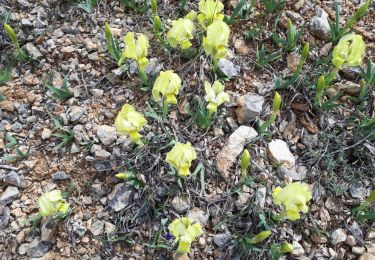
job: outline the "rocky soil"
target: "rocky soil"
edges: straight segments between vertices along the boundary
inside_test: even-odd
[[[268,136],[262,136],[256,131],[258,119],[266,120],[271,112],[274,75],[290,75],[298,63],[298,54],[285,52],[280,59],[263,69],[255,67],[255,53],[261,41],[271,50],[278,49],[272,41],[272,29],[277,13],[265,16],[260,3],[248,18],[231,25],[230,54],[219,65],[221,72],[227,79],[225,85],[232,98],[220,111],[207,131],[196,127],[184,110],[193,95],[204,96],[203,79],[212,79],[209,62],[204,54],[190,60],[184,58],[176,51],[166,53],[154,37],[149,13],[143,14],[124,6],[118,1],[102,0],[89,14],[80,9],[75,1],[44,0],[40,1],[0,0],[0,21],[10,23],[17,33],[21,44],[32,60],[13,64],[12,79],[0,88],[6,99],[0,105],[0,259],[173,259],[172,241],[166,238],[168,224],[177,216],[187,216],[201,223],[205,232],[192,246],[191,259],[245,259],[269,259],[270,244],[288,242],[295,248],[285,259],[375,259],[375,225],[373,221],[361,222],[352,215],[352,209],[357,206],[374,190],[375,172],[375,138],[357,136],[356,127],[360,118],[375,116],[375,92],[373,87],[360,113],[349,97],[358,94],[360,79],[356,70],[343,71],[335,86],[347,94],[340,99],[340,106],[327,112],[312,110],[312,92],[302,80],[298,86],[280,91],[283,98],[282,109]],[[172,69],[183,79],[183,89],[179,96],[179,104],[171,109],[166,126],[149,116],[143,133],[149,142],[145,147],[137,147],[126,137],[117,135],[114,120],[123,103],[132,103],[139,111],[152,113],[149,93],[139,89],[139,79],[135,67],[131,65],[128,71],[119,70],[107,51],[104,34],[104,23],[108,21],[114,35],[120,38],[130,31],[141,32],[149,36],[151,45],[150,55],[151,62],[146,71],[150,78],[161,70]],[[305,24],[301,42],[310,42],[310,54],[303,71],[307,81],[311,80],[320,66],[317,61],[328,56],[333,46],[329,39],[327,17],[334,19],[333,1],[300,0],[290,2],[281,10],[278,31],[285,32],[287,17],[299,28]],[[289,181],[305,181],[314,193],[309,212],[296,222],[274,221],[271,217],[280,211],[272,202],[272,189]],[[69,199],[73,212],[54,228],[37,226],[33,229],[25,221],[38,211],[37,201],[41,194],[57,188],[71,193]],[[171,138],[191,142],[199,154],[191,172],[201,164],[204,168],[181,183],[168,173],[169,168],[164,159]],[[375,61],[375,10],[373,4],[368,14],[353,27],[353,31],[362,35],[367,45],[365,60]],[[267,243],[256,245],[257,249],[243,251],[239,242],[244,236],[258,233],[266,228],[273,231]],[[159,14],[167,24],[178,17],[179,1],[159,1]],[[247,183],[240,183],[239,154],[247,147],[253,157]],[[65,101],[56,101],[45,84],[61,87],[65,74],[73,97]],[[14,48],[2,29],[0,35],[0,68],[7,66]],[[138,188],[114,178],[115,174],[131,167],[145,186]],[[341,1],[342,20],[348,19],[360,5],[360,0]],[[30,148],[28,156],[10,162],[3,157],[15,154],[15,147],[25,152]],[[263,30],[254,39],[245,39],[244,32],[261,24]],[[75,139],[56,150],[62,140],[54,135],[71,132]],[[16,138],[17,146],[9,148],[6,134]],[[225,11],[229,15],[237,1],[227,1]],[[196,1],[188,1],[187,9],[198,10]]]

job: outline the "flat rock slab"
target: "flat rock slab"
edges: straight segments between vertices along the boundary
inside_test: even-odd
[[[240,126],[237,130],[230,135],[226,144],[218,154],[216,158],[216,166],[218,171],[224,178],[228,177],[230,173],[230,169],[236,162],[238,157],[242,152],[247,142],[251,142],[254,138],[258,136],[256,130],[251,127],[245,126]]]
[[[286,167],[289,168],[293,167],[295,164],[295,159],[293,155],[290,151],[288,147],[287,143],[282,140],[278,139],[271,141],[268,146],[268,150],[269,156],[272,161],[277,164],[281,164]]]

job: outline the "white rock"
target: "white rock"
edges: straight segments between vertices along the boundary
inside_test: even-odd
[[[216,166],[218,171],[223,177],[227,178],[229,175],[231,166],[237,161],[237,157],[241,154],[246,144],[255,138],[258,134],[252,127],[244,126],[240,126],[237,130],[230,135],[226,144],[218,154],[216,158]]]
[[[204,211],[199,208],[194,208],[190,210],[189,211],[186,216],[196,222],[198,222],[203,226],[205,226],[207,224],[208,220],[208,216]]]
[[[34,46],[31,42],[28,42],[24,47],[26,51],[29,55],[30,56],[35,59],[38,59],[43,57],[42,53],[40,52],[38,48]]]
[[[346,241],[347,237],[346,231],[341,228],[337,228],[339,229],[334,230],[332,234],[331,233],[332,243],[336,245],[336,244]]]
[[[95,236],[96,236],[100,235],[103,231],[104,225],[104,221],[96,220],[90,225],[89,229],[91,233]]]
[[[182,214],[186,212],[190,207],[190,202],[188,198],[185,198],[177,196],[172,200],[171,204],[172,206],[178,213]]]
[[[287,143],[282,140],[278,139],[271,141],[268,146],[268,150],[270,158],[274,163],[278,164],[282,164],[287,167],[293,167],[295,164],[295,159],[288,147]]]
[[[43,140],[50,138],[52,134],[52,131],[50,129],[46,128],[44,128],[41,134],[42,141]]]

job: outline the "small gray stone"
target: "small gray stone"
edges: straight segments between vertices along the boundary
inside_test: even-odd
[[[4,176],[3,181],[8,184],[21,188],[26,188],[27,186],[26,180],[25,180],[24,176],[19,174],[15,171],[11,171]]]
[[[43,57],[42,53],[40,52],[38,48],[34,46],[31,42],[28,42],[24,47],[26,51],[29,55],[30,56],[34,59],[39,59]]]
[[[231,235],[226,233],[223,233],[215,235],[213,240],[215,244],[216,245],[220,248],[224,248],[228,243],[231,239]]]
[[[207,224],[208,220],[208,216],[204,211],[199,208],[193,208],[187,213],[187,217],[191,219],[196,222],[198,222],[203,226],[205,226]]]
[[[31,20],[27,18],[23,18],[25,19],[21,19],[21,24],[23,27],[27,27],[32,28],[33,26],[33,24]]]
[[[97,133],[97,135],[102,143],[107,146],[110,145],[116,141],[117,137],[116,129],[113,127],[106,125],[102,125],[98,128]]]
[[[8,186],[7,188],[2,194],[0,198],[0,204],[6,205],[19,198],[20,197],[20,193],[17,187],[12,186]]]
[[[155,75],[160,72],[163,67],[163,65],[159,63],[159,62],[157,58],[151,58],[149,63],[145,69],[145,73],[149,76],[151,76]]]
[[[239,124],[245,123],[249,123],[257,119],[260,115],[261,114],[264,101],[264,97],[252,94],[247,94],[245,95],[240,97],[237,101],[237,107],[238,105],[236,112],[238,119]]]
[[[256,191],[255,202],[261,210],[262,209],[263,209],[265,205],[266,197],[266,187],[262,187],[260,188]]]
[[[328,20],[328,15],[324,10],[319,7],[318,6],[317,15],[312,18],[311,20],[310,27],[312,34],[316,36],[318,39],[325,40],[329,38],[331,31],[330,26]]]
[[[350,187],[349,189],[350,193],[353,198],[362,199],[366,196],[366,189],[359,183],[353,183]]]
[[[219,72],[224,76],[231,78],[238,76],[240,70],[239,66],[235,66],[232,62],[226,59],[220,59],[218,63]]]
[[[77,120],[78,122],[80,118],[85,114],[86,110],[85,108],[78,106],[73,106],[70,111],[69,114],[71,121],[76,122]]]
[[[188,198],[184,198],[179,196],[177,196],[172,200],[171,204],[174,210],[181,214],[184,214],[190,207],[190,202]]]
[[[41,241],[51,241],[54,237],[56,233],[58,225],[59,222],[52,219],[48,219],[48,218],[42,221],[41,230]]]
[[[70,179],[70,176],[66,174],[66,173],[62,171],[59,171],[55,173],[52,176],[52,180],[54,181],[58,181]]]
[[[15,123],[11,126],[12,131],[16,133],[20,133],[22,131],[23,127],[23,125],[21,123],[17,122]]]
[[[90,92],[95,98],[102,98],[102,97],[104,93],[105,92],[101,89],[91,89]]]
[[[113,211],[117,212],[123,210],[124,208],[130,204],[133,196],[133,192],[130,188],[124,184],[126,183],[120,183],[115,186],[113,190],[108,196],[109,201],[109,205]]]
[[[34,257],[36,258],[43,257],[45,253],[49,250],[49,243],[45,241],[41,241],[40,237],[35,237],[34,239],[29,245],[27,249],[27,255],[30,257]]]
[[[0,207],[0,228],[4,228],[8,225],[10,217],[10,211],[9,207],[1,206]]]
[[[346,241],[347,237],[347,235],[344,229],[341,228],[337,228],[339,229],[334,230],[331,235],[332,241],[333,244],[335,245],[342,242]]]
[[[104,221],[99,220],[95,220],[91,225],[89,228],[90,232],[95,236],[97,236],[101,234],[102,234],[104,227]]]
[[[72,226],[72,229],[74,233],[80,237],[83,237],[85,234],[87,230],[87,228],[85,226],[81,225],[77,222],[74,222]]]

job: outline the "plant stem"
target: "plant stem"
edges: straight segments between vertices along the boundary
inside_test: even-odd
[[[164,99],[163,104],[163,120],[165,121],[167,120],[168,108],[168,102],[167,104],[166,99]]]
[[[340,69],[339,69],[335,67],[327,76],[326,78],[325,76],[325,87],[329,86],[331,83],[335,78]]]
[[[147,76],[144,69],[142,69],[138,68],[140,77],[143,85],[146,86],[148,86],[148,81]]]

